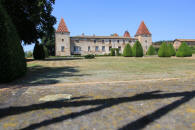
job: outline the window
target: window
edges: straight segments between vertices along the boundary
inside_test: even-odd
[[[111,44],[111,40],[109,40],[110,45]]]
[[[79,46],[74,46],[74,51],[76,52],[80,52],[81,51],[81,47]]]
[[[77,43],[79,43],[79,40],[76,40]]]
[[[112,46],[109,46],[109,52],[111,50]]]
[[[104,43],[104,40],[102,40],[102,43]]]
[[[121,51],[121,46],[118,46],[119,51]]]
[[[97,45],[95,48],[96,53],[97,51],[98,53],[99,48]]]
[[[96,40],[94,40],[94,43],[96,43]]]
[[[147,40],[145,40],[145,43],[147,43]]]
[[[90,46],[88,46],[88,53],[90,50]]]
[[[125,44],[125,40],[123,40],[123,44]]]
[[[105,52],[105,46],[102,46],[102,52]]]
[[[64,52],[64,46],[61,46],[61,52]]]
[[[62,42],[64,42],[64,39],[62,39]]]
[[[117,43],[121,42],[119,41],[121,40],[117,40]]]

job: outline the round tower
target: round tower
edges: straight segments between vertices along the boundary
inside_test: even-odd
[[[58,28],[55,34],[55,55],[58,56],[69,56],[71,55],[70,50],[70,33],[63,18],[61,18],[61,20],[59,24]]]

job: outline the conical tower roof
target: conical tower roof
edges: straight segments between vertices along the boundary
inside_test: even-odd
[[[135,36],[142,35],[151,35],[151,34],[145,24],[144,21],[142,21],[137,31]]]
[[[124,36],[125,37],[130,37],[130,33],[127,31],[125,31]]]
[[[69,31],[63,18],[61,18],[61,20],[59,24],[58,28],[56,32],[69,32]]]

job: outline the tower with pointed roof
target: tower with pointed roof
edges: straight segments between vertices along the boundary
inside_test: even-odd
[[[55,55],[58,56],[69,56],[71,55],[70,50],[70,33],[63,18],[61,18],[61,20],[55,34]]]
[[[135,39],[136,37],[142,45],[144,52],[146,53],[150,45],[152,45],[152,35],[146,26],[144,22],[145,21],[142,21],[135,35]]]

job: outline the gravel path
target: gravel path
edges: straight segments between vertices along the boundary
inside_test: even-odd
[[[0,130],[31,129],[42,129],[46,130],[50,129],[75,130],[108,130],[113,129],[117,130],[124,129],[138,129],[157,130],[155,129],[170,130],[184,130],[188,129],[191,130],[195,129],[195,80],[192,79],[188,80],[177,80],[152,81],[123,82],[117,83],[78,84],[70,85],[66,84],[56,85],[52,85],[34,86],[30,87],[26,86],[0,90]],[[48,95],[55,95],[57,94],[71,94],[72,96],[71,100],[59,100],[47,102],[42,102],[38,100]]]

